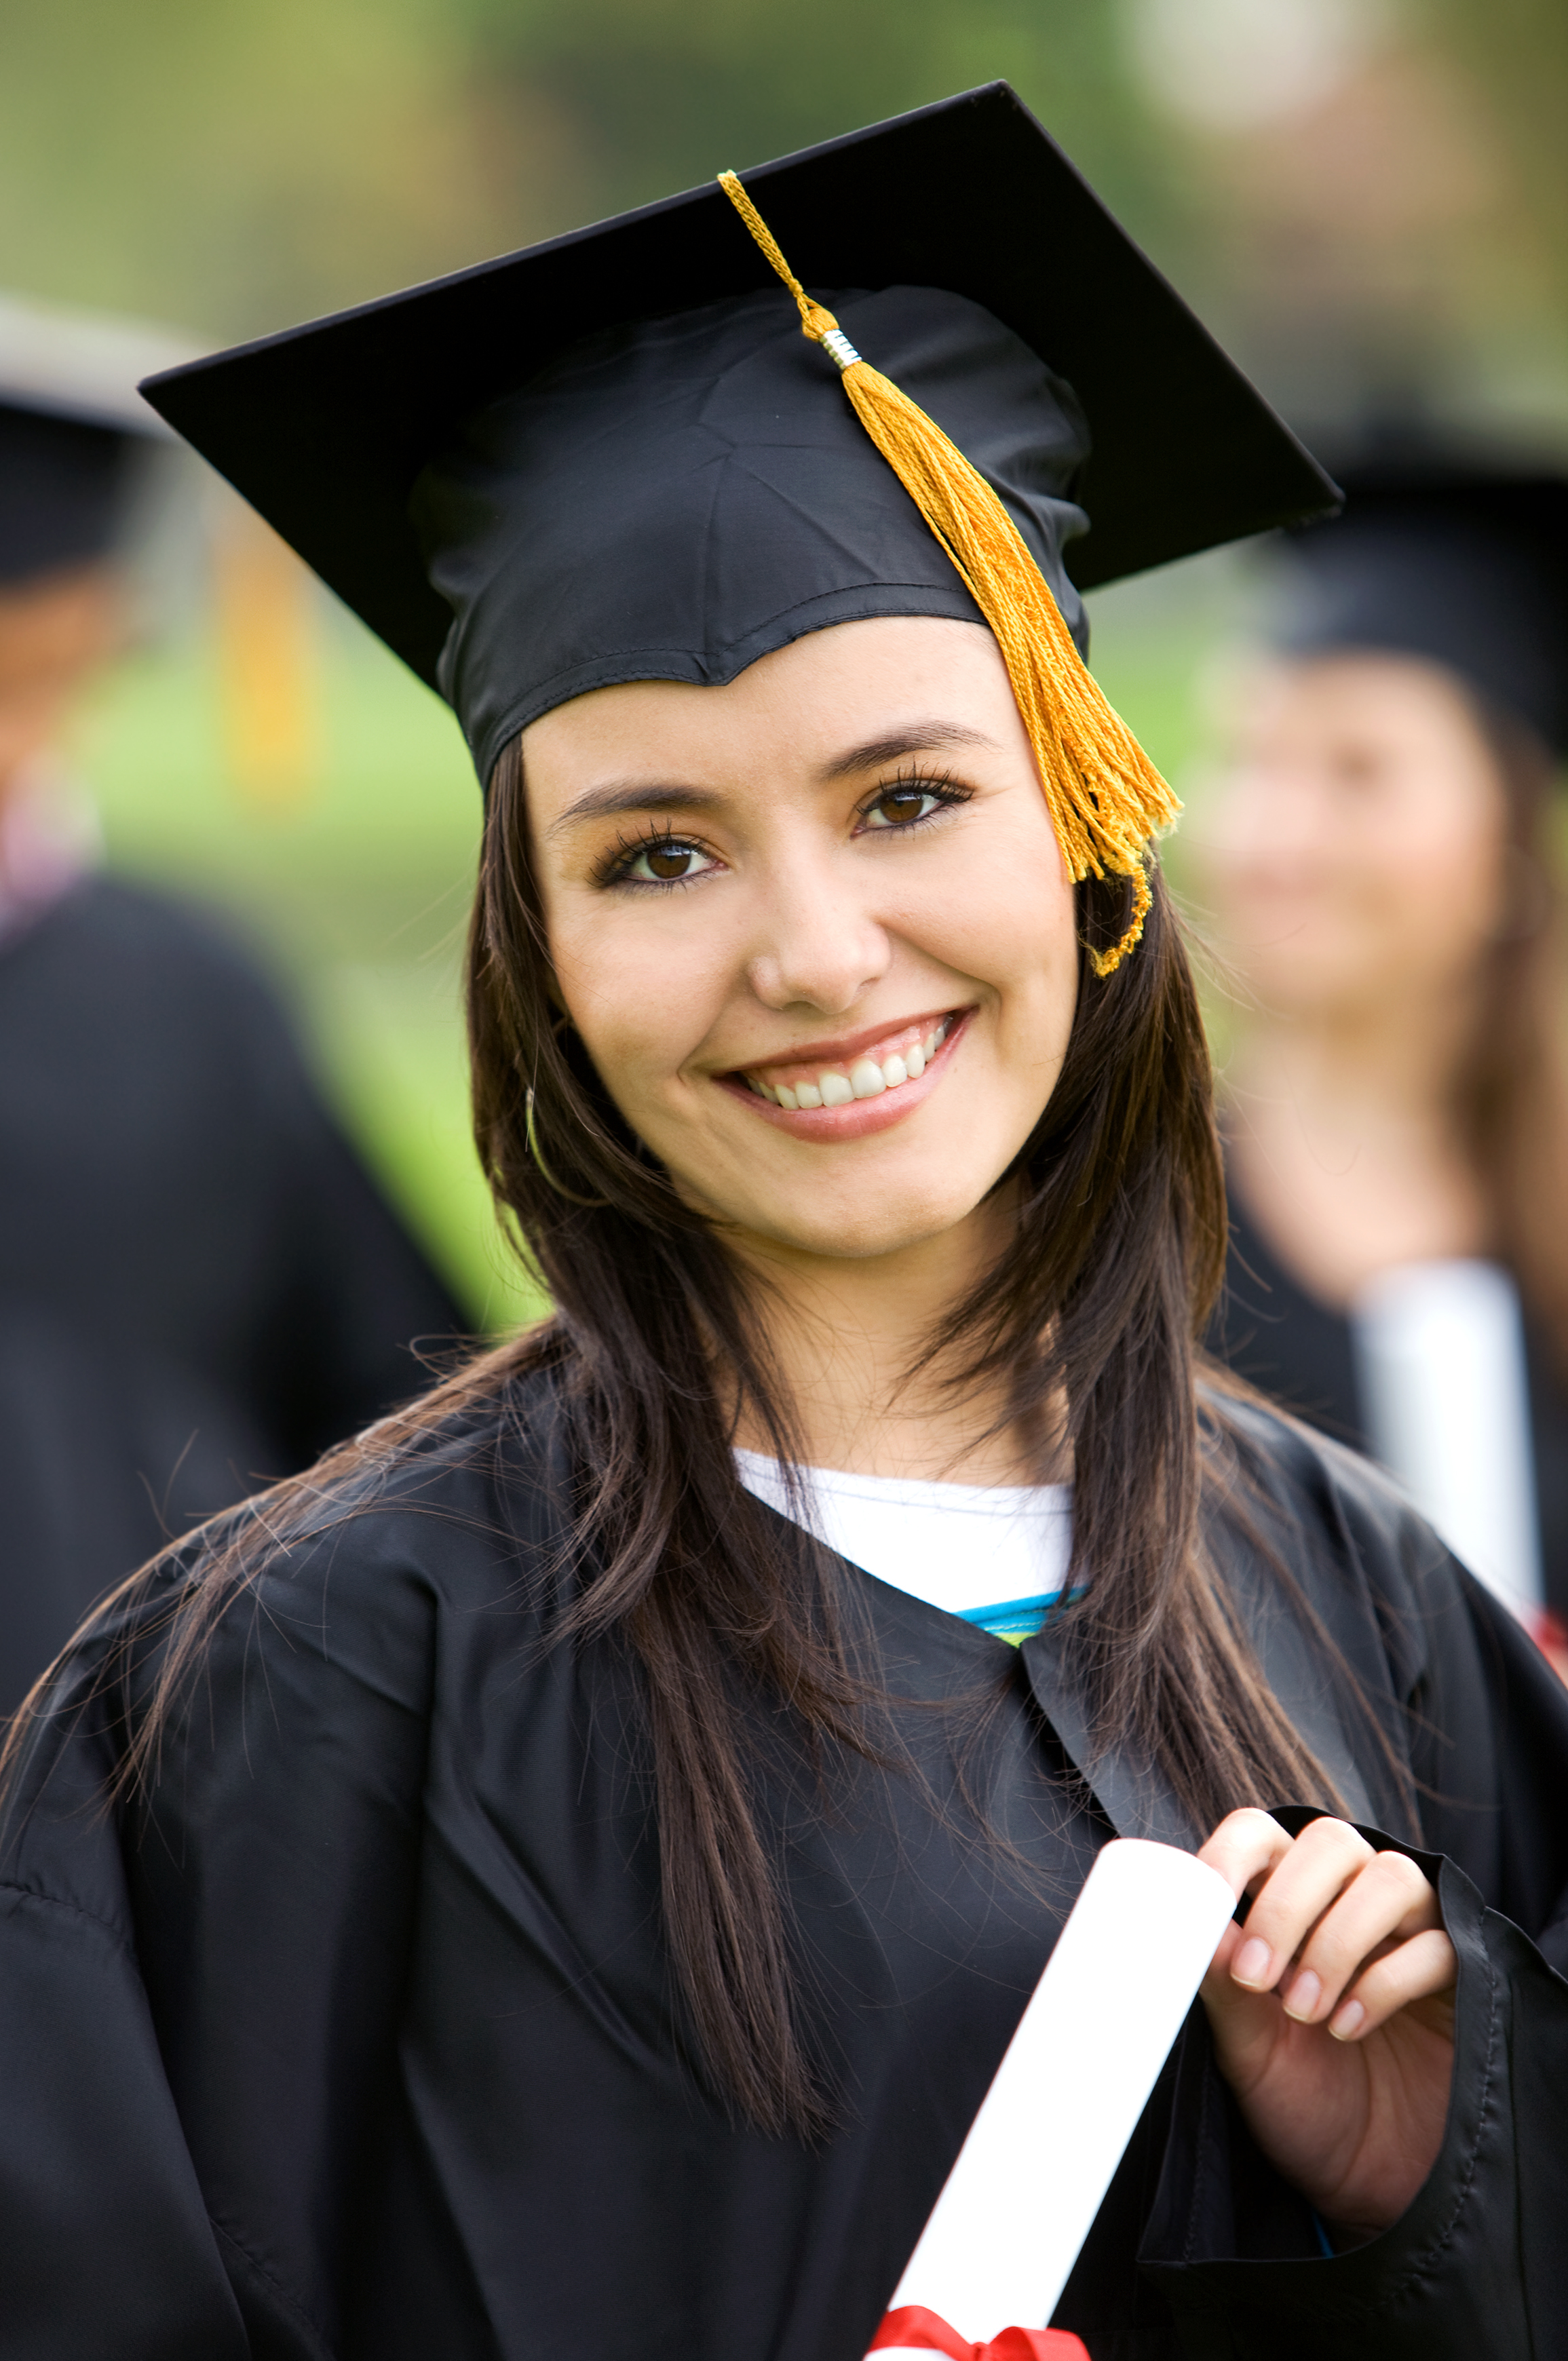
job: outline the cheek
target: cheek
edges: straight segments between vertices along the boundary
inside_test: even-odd
[[[957,972],[970,976],[998,993],[1003,1021],[1022,1023],[1066,1038],[1075,1008],[1079,961],[1076,895],[1047,820],[1042,829],[1025,828],[982,860],[958,864],[929,900],[922,946]]]
[[[1420,941],[1435,959],[1467,951],[1486,939],[1495,930],[1499,914],[1504,856],[1495,815],[1476,808],[1469,797],[1430,797],[1420,824],[1400,832],[1397,841],[1382,846],[1375,881],[1387,928],[1405,938]]]
[[[703,1041],[724,1002],[732,964],[715,929],[680,926],[672,908],[577,911],[569,905],[553,916],[549,933],[557,984],[565,1008],[617,1104],[631,1120]]]

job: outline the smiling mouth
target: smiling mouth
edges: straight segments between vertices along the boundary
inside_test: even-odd
[[[758,1097],[787,1112],[841,1107],[857,1101],[872,1101],[918,1079],[949,1037],[964,1011],[952,1011],[934,1022],[927,1021],[897,1030],[850,1060],[801,1060],[741,1071],[738,1078]]]

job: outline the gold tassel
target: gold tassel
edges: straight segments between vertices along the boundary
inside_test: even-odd
[[[231,774],[247,801],[275,814],[291,813],[306,802],[320,768],[320,716],[312,578],[295,555],[258,517],[225,491],[213,544],[222,718]]]
[[[998,495],[925,412],[860,357],[830,313],[809,299],[735,173],[724,172],[718,180],[765,257],[795,298],[805,335],[821,344],[839,368],[846,391],[864,428],[916,502],[973,598],[997,642],[1034,751],[1056,836],[1073,881],[1115,873],[1132,880],[1134,903],[1130,924],[1115,946],[1090,955],[1097,975],[1108,976],[1137,944],[1151,899],[1142,852],[1153,832],[1173,820],[1180,807],[1169,786],[1105,697],[1079,653],[1052,593]]]

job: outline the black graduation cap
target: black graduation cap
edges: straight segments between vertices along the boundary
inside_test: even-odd
[[[7,295],[0,298],[0,584],[13,587],[51,572],[103,558],[115,548],[148,445],[170,440],[163,423],[135,390],[138,376],[191,350],[184,341],[137,324],[46,307]]]
[[[1385,434],[1375,452],[1350,459],[1337,470],[1346,493],[1343,516],[1291,535],[1286,545],[1286,598],[1277,638],[1286,651],[1304,655],[1358,648],[1417,656],[1455,673],[1493,707],[1526,721],[1557,755],[1568,754],[1568,476],[1464,448],[1443,449],[1414,433],[1407,441]]]
[[[146,395],[378,635],[457,706],[483,777],[505,736],[550,704],[615,677],[720,678],[801,631],[861,612],[977,613],[907,496],[856,427],[822,349],[804,343],[794,308],[720,189],[713,184],[403,293],[152,379]],[[1080,588],[1332,508],[1335,489],[1124,234],[1006,84],[997,83],[746,173],[746,184],[806,286],[823,291],[852,340],[944,426],[1010,508],[1067,612]]]

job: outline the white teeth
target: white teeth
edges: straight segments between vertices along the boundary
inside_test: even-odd
[[[847,1073],[823,1069],[814,1082],[801,1081],[794,1084],[770,1083],[751,1073],[746,1078],[751,1087],[767,1102],[791,1111],[834,1107],[875,1097],[920,1076],[950,1034],[953,1020],[946,1017],[921,1039],[879,1062],[868,1056],[856,1060]]]

